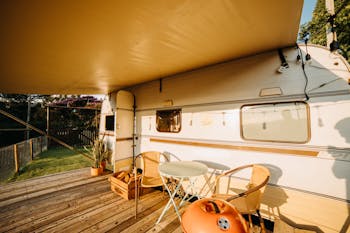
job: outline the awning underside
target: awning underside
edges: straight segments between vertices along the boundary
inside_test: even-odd
[[[1,78],[0,93],[83,94],[104,94],[114,90],[178,73],[229,60],[295,44],[297,36],[303,2],[302,0],[281,0],[221,1],[214,0],[202,1],[159,0],[149,1],[114,1],[78,0],[74,1],[14,0],[5,0],[0,2],[0,74]]]

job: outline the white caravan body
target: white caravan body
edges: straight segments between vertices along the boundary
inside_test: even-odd
[[[182,160],[199,160],[213,162],[232,169],[245,164],[257,163],[266,165],[270,169],[271,177],[263,201],[263,213],[266,217],[283,216],[298,224],[314,226],[322,232],[341,232],[349,221],[350,177],[350,65],[339,55],[330,53],[326,48],[313,45],[299,45],[300,49],[294,48],[286,48],[281,51],[289,67],[281,67],[282,60],[276,50],[182,73],[134,86],[127,89],[135,98],[136,107],[135,123],[131,115],[128,124],[135,125],[134,138],[135,154],[145,151],[153,150],[169,152]],[[181,119],[179,132],[158,132],[157,127],[157,112],[164,110],[180,110]],[[121,147],[116,146],[117,128],[122,126],[116,124],[112,140],[113,158],[115,169],[131,164],[132,154],[119,157],[118,150],[126,150]],[[117,111],[115,93],[111,93],[102,106],[110,105],[109,114]],[[100,134],[105,133],[104,115],[108,109],[103,106],[102,111]],[[311,60],[305,61],[306,50],[311,56]],[[241,174],[240,179],[248,178],[247,174]],[[301,63],[305,63],[304,70]]]

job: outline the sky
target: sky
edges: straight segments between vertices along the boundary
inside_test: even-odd
[[[302,13],[300,25],[301,25],[311,20],[312,18],[312,13],[315,7],[317,0],[304,0],[304,4]]]

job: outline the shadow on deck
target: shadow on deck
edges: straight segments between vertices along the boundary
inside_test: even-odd
[[[108,179],[109,174],[98,177],[91,177],[89,168],[85,168],[77,170],[33,179],[0,186],[0,232],[118,232],[182,232],[177,218],[174,211],[169,211],[160,224],[156,226],[154,225],[168,199],[161,191],[155,191],[141,197],[139,204],[139,212],[137,220],[134,217],[134,200],[127,201],[122,198],[111,191]]]

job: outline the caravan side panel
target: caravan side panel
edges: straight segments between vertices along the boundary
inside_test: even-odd
[[[333,218],[333,212],[326,209],[312,217],[319,220],[326,218],[332,219],[323,228],[327,232],[338,232],[348,215],[346,200],[350,200],[350,89],[347,81],[350,76],[348,65],[342,58],[331,55],[325,49],[315,46],[309,46],[308,50],[313,60],[305,66],[306,77],[296,57],[300,51],[292,48],[283,50],[290,67],[282,73],[277,72],[281,62],[276,51],[221,64],[165,78],[160,81],[153,81],[129,89],[136,96],[137,112],[136,120],[138,141],[137,152],[151,150],[168,151],[183,160],[203,160],[218,163],[231,168],[245,164],[256,163],[265,164],[270,170],[272,175],[269,183],[272,194],[267,195],[270,199],[266,201],[266,211],[271,217],[278,213],[271,212],[276,206],[273,202],[280,203],[277,207],[289,216],[298,216],[296,208],[304,209],[297,220],[306,219],[304,223],[319,224],[307,216],[308,203],[315,206],[322,202],[309,203],[302,198],[309,195],[332,202],[338,200],[338,219]],[[293,103],[302,101],[307,105],[309,113],[307,124],[310,136],[304,141],[273,141],[249,140],[242,138],[242,106],[271,103]],[[163,109],[181,109],[182,113],[181,129],[180,133],[170,133],[158,132],[156,128],[156,112]],[[311,99],[306,100],[305,90],[306,78],[309,80],[306,92]],[[243,173],[240,178],[248,178]]]

